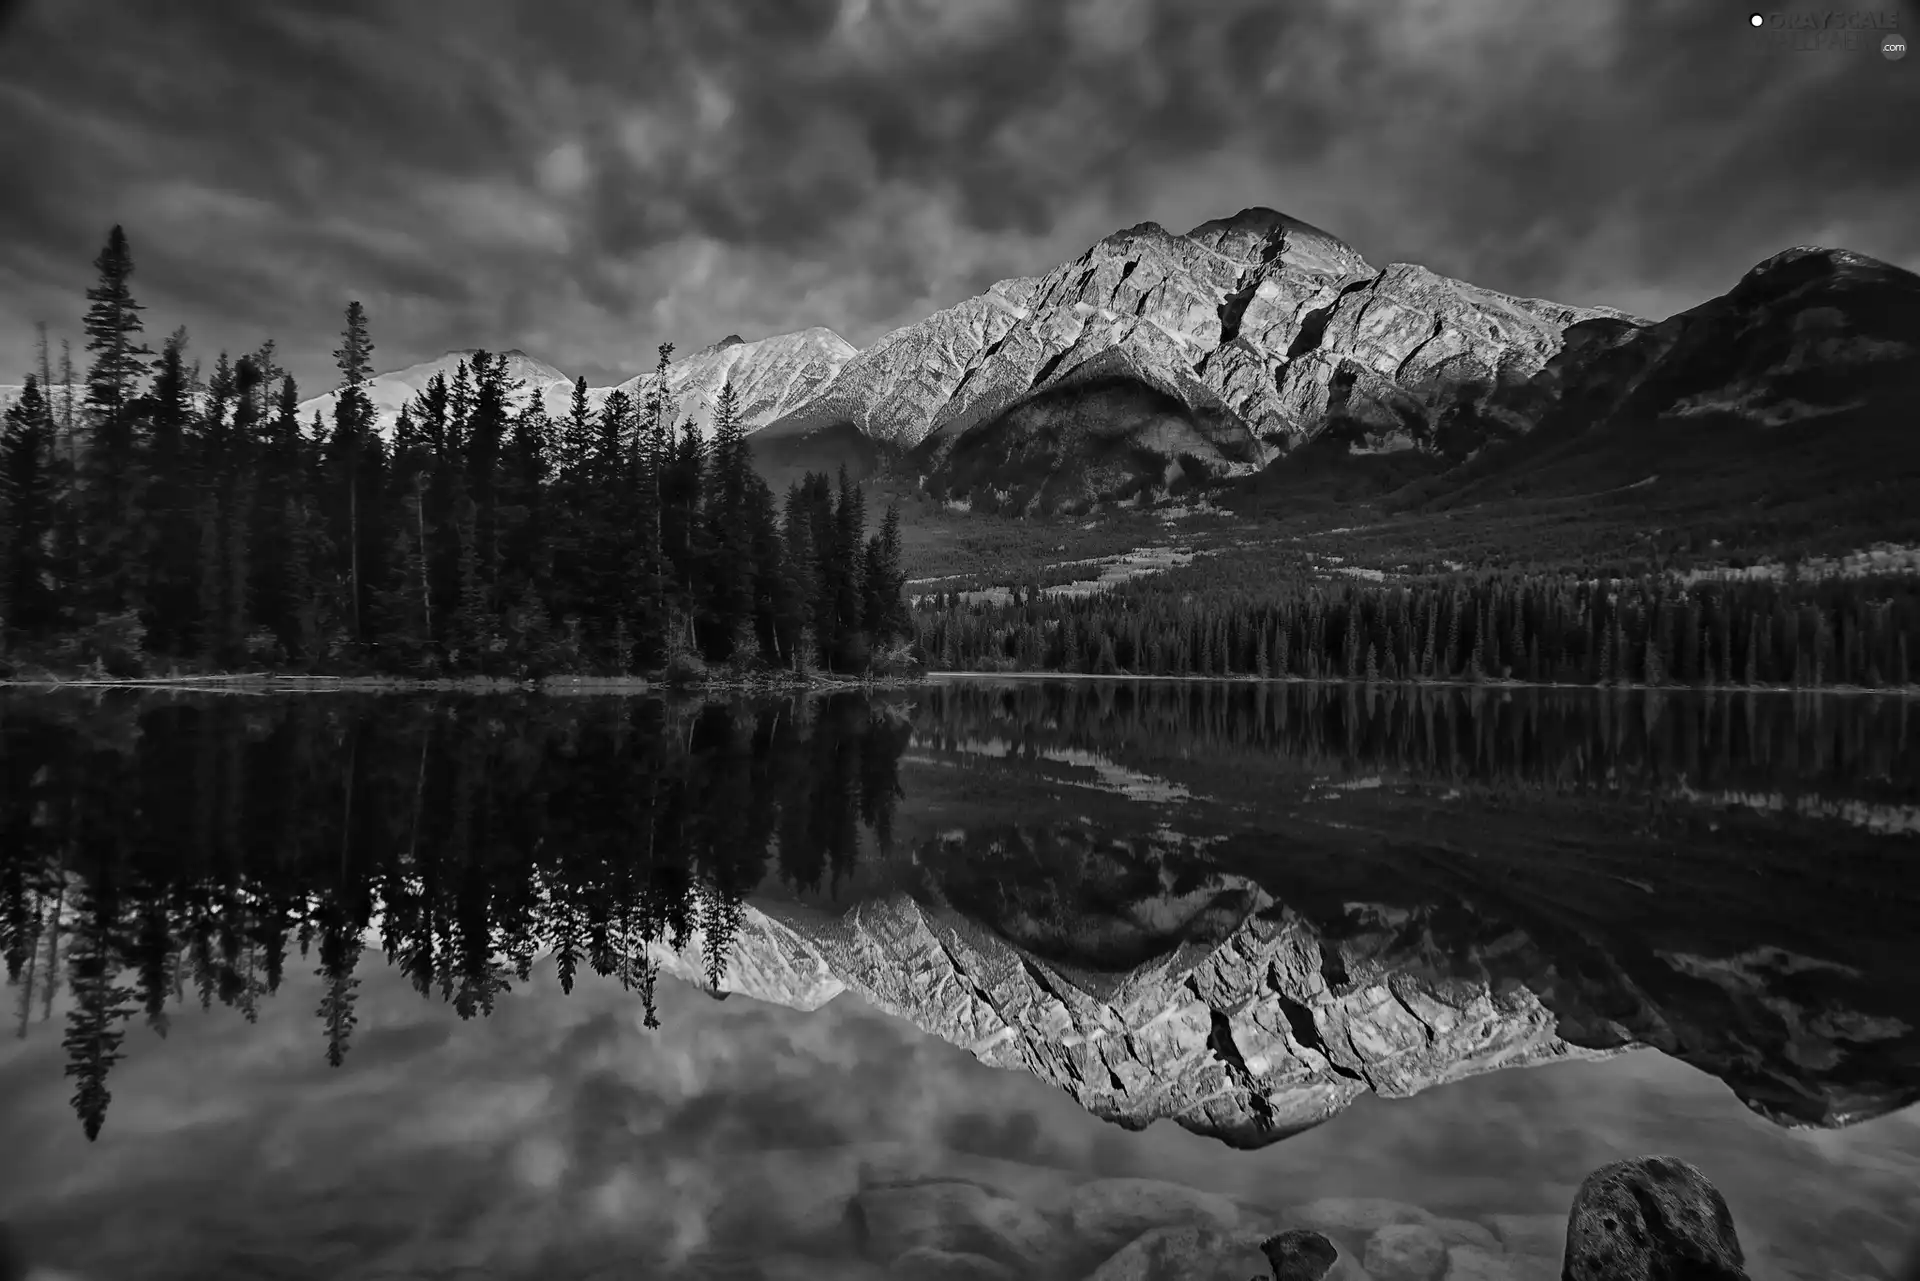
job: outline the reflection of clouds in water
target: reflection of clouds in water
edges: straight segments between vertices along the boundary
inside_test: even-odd
[[[722,1005],[679,983],[661,984],[661,1031],[643,1032],[636,999],[590,976],[565,1000],[545,967],[487,1018],[460,1026],[448,1007],[419,999],[373,955],[362,964],[365,1041],[338,1071],[325,1067],[312,979],[294,978],[251,1027],[228,1011],[183,1011],[166,1042],[136,1027],[114,1080],[114,1106],[98,1144],[86,1144],[66,1105],[57,1025],[0,1047],[0,1146],[12,1156],[0,1177],[0,1216],[14,1222],[31,1258],[85,1277],[263,1275],[275,1259],[322,1274],[421,1273],[468,1265],[479,1275],[582,1276],[646,1263],[667,1276],[677,1261],[784,1255],[789,1276],[877,1276],[853,1258],[839,1211],[864,1162],[903,1172],[1012,1176],[982,1156],[1058,1168],[1033,1174],[1042,1187],[1100,1174],[1160,1177],[1281,1204],[1323,1195],[1388,1195],[1461,1212],[1561,1212],[1584,1173],[1615,1156],[1667,1150],[1697,1163],[1726,1191],[1752,1255],[1845,1261],[1848,1234],[1873,1241],[1920,1189],[1920,1112],[1910,1111],[1839,1132],[1785,1132],[1750,1114],[1713,1079],[1653,1054],[1487,1075],[1398,1102],[1368,1098],[1328,1125],[1260,1152],[1237,1153],[1163,1123],[1133,1134],[1090,1118],[1067,1096],[1022,1073],[996,1071],[845,996],[811,1015],[737,999]]]

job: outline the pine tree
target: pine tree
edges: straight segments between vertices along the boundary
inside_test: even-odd
[[[811,497],[800,481],[790,484],[784,510],[781,614],[791,668],[797,673],[802,672],[822,646],[818,638],[816,604],[820,595],[819,573],[820,554],[815,537],[815,521]]]
[[[81,465],[80,564],[88,610],[96,619],[139,606],[144,565],[141,467],[136,452],[134,401],[150,350],[136,340],[144,328],[128,284],[134,266],[124,232],[117,224],[94,263],[99,282],[86,292],[90,305],[83,324],[94,359],[87,372],[85,408],[89,435]]]
[[[35,376],[29,375],[18,400],[7,409],[0,431],[0,556],[0,618],[4,618],[6,639],[42,635],[56,624],[58,617],[52,561],[56,514],[53,469],[53,425],[50,410]]]
[[[658,361],[645,404],[637,476],[646,497],[644,518],[651,527],[650,537],[645,542],[644,576],[651,603],[651,621],[654,628],[663,627],[667,618],[664,514],[666,503],[665,480],[670,457],[673,407],[668,375],[674,345],[666,342],[658,347]]]
[[[362,499],[364,459],[375,413],[365,388],[371,380],[371,345],[364,306],[356,299],[347,306],[341,346],[333,353],[341,376],[334,409],[335,440],[343,461],[347,516],[346,527],[349,592],[349,623],[355,642],[364,641],[364,584],[362,546]]]
[[[124,229],[114,225],[106,244],[93,264],[99,276],[97,285],[86,291],[90,305],[84,323],[89,349],[97,355],[87,374],[86,408],[96,415],[95,430],[107,438],[129,427],[129,406],[137,393],[138,381],[147,368],[142,358],[154,354],[136,340],[144,328],[138,313],[145,308],[133,300],[128,283],[134,266]],[[131,441],[110,442],[112,447],[125,448]]]
[[[755,586],[754,515],[748,504],[752,471],[741,422],[738,395],[730,379],[726,381],[717,398],[714,413],[707,509],[708,580],[705,605],[714,638],[711,655],[722,660],[746,657],[741,651],[754,621]]]
[[[149,647],[161,652],[183,653],[194,622],[197,530],[193,483],[199,467],[191,452],[190,434],[196,425],[193,398],[195,373],[186,362],[187,333],[182,327],[168,337],[154,366],[154,380],[148,399],[147,465],[150,478],[148,509],[154,540],[150,565],[146,617]]]

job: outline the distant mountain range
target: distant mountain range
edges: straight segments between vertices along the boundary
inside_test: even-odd
[[[735,334],[669,365],[668,386],[680,422],[691,418],[703,435],[710,429],[713,409],[722,386],[731,378],[740,397],[745,422],[756,428],[790,413],[817,395],[856,354],[856,349],[829,329],[814,328],[747,342]],[[438,373],[452,380],[459,364],[473,356],[474,349],[453,350],[436,359],[377,376],[370,386],[380,428],[389,431],[401,408]],[[525,382],[524,395],[538,396],[549,414],[558,417],[569,413],[575,381],[552,366],[516,349],[505,352],[510,380]],[[614,385],[588,389],[588,403],[597,411],[615,389],[639,403],[649,395],[655,380],[651,371]],[[301,403],[303,421],[317,412],[328,419],[338,395],[332,392]]]
[[[1920,276],[1846,250],[1795,247],[1755,267],[1728,294],[1656,324],[1605,308],[1579,307],[1503,294],[1402,263],[1376,269],[1336,236],[1268,208],[1252,208],[1177,235],[1149,222],[1109,235],[1079,257],[1037,278],[1015,278],[881,338],[863,352],[823,327],[746,342],[732,335],[670,366],[677,415],[706,430],[720,386],[733,379],[760,456],[787,467],[853,461],[859,469],[892,451],[939,496],[1007,512],[1079,511],[1260,471],[1304,444],[1347,455],[1415,451],[1452,467],[1547,424],[1554,441],[1606,424],[1733,420],[1761,429],[1861,410],[1920,384]],[[435,372],[451,374],[467,350],[376,377],[372,396],[384,425]],[[555,414],[566,412],[573,385],[559,369],[517,350],[506,353],[512,373]],[[332,394],[302,403],[302,417],[331,410]],[[618,385],[644,399],[650,372]],[[614,388],[590,390],[596,409]]]

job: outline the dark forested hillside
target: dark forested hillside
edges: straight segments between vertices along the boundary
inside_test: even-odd
[[[207,667],[522,676],[554,672],[634,673],[703,661],[800,673],[814,665],[863,672],[904,635],[897,512],[888,511],[872,535],[858,477],[799,474],[780,500],[752,464],[733,387],[723,389],[710,442],[676,418],[676,405],[659,389],[639,403],[618,390],[593,412],[580,379],[567,414],[556,420],[509,378],[506,359],[476,350],[449,378],[437,374],[401,413],[390,440],[374,430],[370,322],[360,303],[350,304],[336,358],[341,381],[331,420],[299,421],[295,380],[276,365],[273,343],[200,369],[181,329],[148,348],[126,238],[117,226],[100,256],[85,325],[92,359],[78,387],[66,360],[57,377],[44,350],[0,434],[0,629],[9,663],[134,675],[152,669]]]

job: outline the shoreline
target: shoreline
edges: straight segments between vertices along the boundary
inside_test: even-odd
[[[485,693],[669,695],[711,693],[793,693],[855,689],[893,689],[926,683],[925,675],[858,678],[818,675],[778,678],[748,676],[677,682],[645,677],[556,676],[524,680],[491,677],[415,678],[376,676],[331,676],[276,673],[206,673],[152,677],[64,676],[51,675],[0,679],[0,690],[124,689],[205,693],[418,693],[422,692]]]

